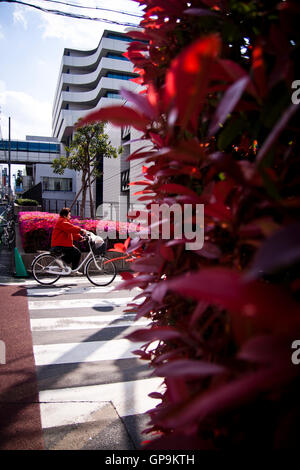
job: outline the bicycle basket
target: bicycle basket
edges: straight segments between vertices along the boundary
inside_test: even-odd
[[[99,255],[104,254],[104,253],[106,250],[106,244],[102,238],[98,236],[95,236],[93,241],[91,243],[92,250],[95,255]]]

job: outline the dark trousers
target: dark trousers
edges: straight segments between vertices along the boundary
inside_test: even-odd
[[[67,263],[72,265],[72,270],[76,269],[78,267],[80,260],[81,256],[81,252],[80,251],[77,247],[74,246],[70,247],[59,247],[64,255],[61,259]]]

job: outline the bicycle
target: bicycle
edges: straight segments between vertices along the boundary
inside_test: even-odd
[[[7,223],[3,224],[1,224],[0,229],[0,244],[2,244],[10,248],[12,248],[13,245],[15,241],[15,233],[14,222],[12,221],[8,221]]]
[[[85,259],[81,262],[77,268],[73,270],[68,266],[62,267],[62,258],[64,255],[55,249],[40,254],[36,256],[31,265],[32,273],[36,281],[43,285],[52,285],[62,276],[67,276],[78,271],[83,267],[83,272],[91,283],[97,286],[106,286],[112,283],[117,274],[115,265],[112,259],[107,258],[104,254],[106,249],[106,241],[101,246],[97,246],[97,239],[98,237],[91,232],[87,232],[86,238],[89,248],[89,252]]]

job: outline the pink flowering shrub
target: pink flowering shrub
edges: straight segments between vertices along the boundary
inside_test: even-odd
[[[54,226],[59,216],[51,213],[38,212],[19,212],[19,229],[23,248],[25,252],[29,253],[49,249],[51,244],[51,237]],[[128,232],[138,231],[138,225],[130,223],[101,220],[86,219],[82,220],[74,217],[71,220],[73,224],[106,238],[107,236],[109,240],[108,245],[109,248],[113,246],[115,242],[126,239]],[[87,251],[87,247],[85,242],[74,242],[82,251]]]

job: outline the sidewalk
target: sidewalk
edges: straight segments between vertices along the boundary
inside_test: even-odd
[[[30,328],[29,315],[27,304],[26,289],[18,286],[1,286],[1,292],[0,339],[5,345],[5,354],[0,365],[0,450],[43,450],[43,441],[38,399],[38,394]]]

